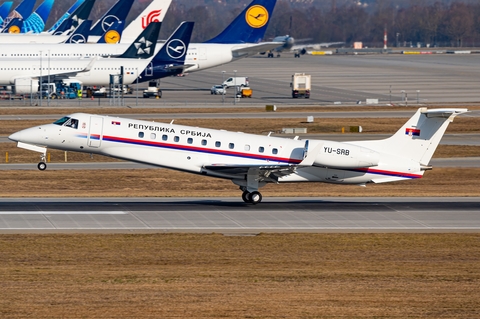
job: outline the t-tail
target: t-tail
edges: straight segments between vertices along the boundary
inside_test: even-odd
[[[101,36],[111,27],[114,22],[119,21],[125,21],[127,18],[127,16],[130,11],[133,4],[134,0],[118,0],[95,24],[92,28],[90,34],[92,36]]]
[[[183,73],[184,66],[186,55],[190,41],[194,25],[194,22],[182,22],[180,25],[166,41],[162,47],[139,77],[139,81],[142,82],[158,79],[164,77]]]
[[[205,42],[206,43],[223,43],[227,44],[244,43],[256,43],[262,40],[272,15],[277,0],[254,0],[248,5],[226,29],[216,37]]]
[[[39,33],[43,31],[53,6],[55,0],[44,0],[40,6],[26,19],[23,25],[21,33],[25,33],[30,32],[35,33]]]
[[[161,22],[156,22],[150,24],[137,38],[127,49],[119,58],[127,58],[146,59],[150,58],[154,55],[157,42],[161,26]]]
[[[58,28],[53,31],[53,35],[60,35],[67,34],[72,31],[76,29],[83,21],[87,20],[92,10],[95,0],[86,0],[81,4],[77,8],[72,14],[71,16],[66,19],[60,24]]]
[[[92,22],[91,20],[85,20],[76,28],[72,34],[64,43],[69,44],[84,44],[88,42],[88,38]]]
[[[389,138],[381,140],[372,141],[350,142],[353,144],[365,147],[375,151],[381,154],[380,165],[406,165],[406,163],[416,163],[422,171],[430,169],[429,163],[449,124],[458,115],[468,112],[468,109],[457,108],[433,109],[421,108],[393,135]]]

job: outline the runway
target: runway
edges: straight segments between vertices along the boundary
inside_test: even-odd
[[[345,198],[269,198],[260,204],[255,206],[247,204],[236,198],[81,198],[27,199],[22,198],[2,199],[0,206],[0,233],[120,233],[169,232],[214,232],[228,234],[246,235],[264,232],[366,232],[480,232],[480,197],[468,198],[361,198],[347,197]]]

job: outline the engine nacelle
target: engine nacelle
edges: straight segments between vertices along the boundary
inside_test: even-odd
[[[14,94],[33,94],[38,93],[39,84],[39,80],[34,80],[30,78],[18,78],[14,80],[14,85],[13,90],[12,90]]]
[[[314,162],[314,166],[321,166],[335,168],[357,168],[370,167],[378,165],[380,157],[380,153],[367,148],[346,143],[325,141],[322,146],[319,153],[318,153]]]

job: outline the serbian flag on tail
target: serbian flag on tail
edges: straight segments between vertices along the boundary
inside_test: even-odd
[[[114,125],[121,125],[121,122],[116,121],[112,121],[111,124]]]
[[[420,129],[408,128],[406,128],[405,134],[411,136],[420,136]]]

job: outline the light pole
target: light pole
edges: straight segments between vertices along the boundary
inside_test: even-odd
[[[222,73],[222,86],[223,90],[222,95],[222,104],[224,104],[225,98],[226,89],[224,85],[224,81],[225,73],[227,71],[221,71]]]
[[[235,90],[234,95],[234,105],[236,105],[237,93],[236,77],[236,74],[237,70],[234,70],[234,86]]]

